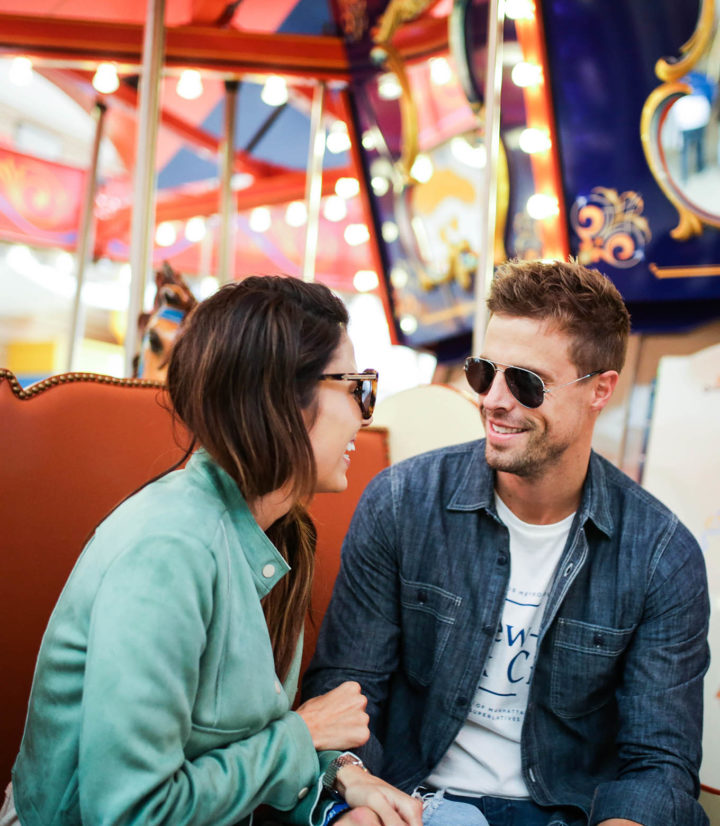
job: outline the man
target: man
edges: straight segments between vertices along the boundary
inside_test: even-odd
[[[708,821],[697,801],[702,721],[702,683],[709,659],[706,639],[709,609],[704,563],[697,542],[669,510],[590,449],[596,418],[611,398],[624,362],[630,320],[620,295],[608,279],[575,263],[512,262],[498,269],[487,304],[491,312],[482,357],[466,361],[467,378],[479,395],[485,440],[436,450],[393,466],[374,478],[360,501],[343,549],[341,569],[304,690],[307,696],[322,693],[344,680],[358,680],[368,700],[372,737],[359,756],[386,780],[409,792],[421,783],[442,799],[473,804],[493,826],[700,826]]]

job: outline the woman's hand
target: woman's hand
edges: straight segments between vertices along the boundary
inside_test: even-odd
[[[336,779],[336,787],[352,809],[337,820],[338,824],[342,821],[345,826],[422,826],[422,801],[408,795],[355,765],[349,765],[340,767]]]
[[[330,749],[343,751],[363,745],[369,738],[369,717],[365,710],[367,701],[358,682],[346,681],[327,693],[311,699],[301,705],[297,710],[309,729],[315,749],[320,751]]]

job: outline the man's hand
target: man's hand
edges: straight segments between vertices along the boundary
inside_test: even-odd
[[[347,681],[325,694],[313,698],[304,703],[297,709],[297,713],[302,717],[310,732],[315,750],[326,750],[330,749],[342,751],[358,747],[367,742],[370,736],[369,725],[369,717],[365,710],[368,701],[361,691],[361,687],[357,682]]]
[[[422,801],[408,795],[355,765],[349,765],[340,767],[336,779],[337,788],[352,809],[337,820],[338,825],[342,821],[345,826],[422,826]]]

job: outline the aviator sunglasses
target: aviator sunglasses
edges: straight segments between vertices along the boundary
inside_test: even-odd
[[[497,372],[503,373],[508,388],[514,397],[522,406],[532,409],[537,408],[543,403],[545,395],[550,392],[573,384],[603,372],[602,370],[596,370],[564,384],[558,385],[549,389],[539,375],[527,369],[493,362],[485,358],[469,357],[464,362],[465,371],[468,382],[474,391],[480,394],[486,394],[491,387]]]
[[[364,420],[368,420],[372,417],[376,400],[378,377],[378,370],[367,369],[360,373],[342,373],[322,374],[319,380],[352,381],[357,382],[357,386],[353,392],[353,394],[360,408]]]

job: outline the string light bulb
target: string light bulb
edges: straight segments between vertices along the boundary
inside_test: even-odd
[[[204,89],[200,72],[194,69],[186,69],[182,71],[177,83],[176,92],[179,97],[188,100],[193,100],[199,98],[202,94]]]
[[[266,80],[261,93],[261,99],[267,105],[276,107],[285,104],[289,98],[287,84],[283,77],[276,75],[271,75]]]
[[[534,3],[530,0],[505,0],[505,16],[510,19],[515,20],[534,20],[535,12]]]
[[[431,81],[434,85],[439,86],[447,85],[452,80],[453,74],[451,67],[448,61],[444,56],[430,59],[429,64]]]
[[[9,79],[14,85],[22,87],[30,85],[33,79],[33,72],[32,61],[28,58],[24,56],[16,56],[11,62],[9,72]]]
[[[120,83],[115,64],[108,62],[101,62],[98,66],[92,80],[93,87],[101,94],[111,94],[118,90]]]
[[[519,62],[513,68],[511,74],[511,79],[515,85],[522,88],[537,85],[542,82],[542,68],[540,65],[527,62]]]
[[[526,206],[526,210],[529,216],[536,220],[542,220],[553,217],[559,214],[559,206],[558,199],[554,196],[541,193],[536,193],[529,197]]]

